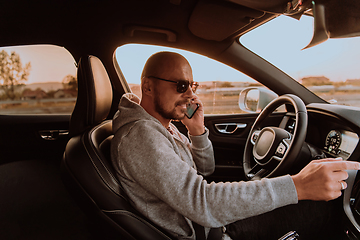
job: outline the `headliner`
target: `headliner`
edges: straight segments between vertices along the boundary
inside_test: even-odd
[[[185,0],[158,0],[154,1],[142,0],[121,1],[117,0],[39,0],[35,1],[17,0],[1,2],[2,12],[0,16],[3,23],[0,27],[1,33],[0,46],[9,46],[31,44],[51,44],[63,46],[72,52],[78,52],[95,51],[101,47],[102,51],[106,48],[112,52],[120,45],[131,42],[158,44],[192,50],[212,55],[223,51],[231,45],[235,39],[252,28],[267,21],[277,15],[239,5],[239,1],[213,0],[209,1]],[[252,2],[257,3],[266,1],[258,0]],[[250,1],[242,0],[245,4]]]

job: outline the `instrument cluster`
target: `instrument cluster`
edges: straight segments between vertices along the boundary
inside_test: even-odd
[[[325,140],[324,149],[327,153],[335,157],[342,157],[343,159],[347,159],[354,150],[356,146],[358,143],[359,139],[358,135],[352,132],[343,130],[331,130],[327,135]]]

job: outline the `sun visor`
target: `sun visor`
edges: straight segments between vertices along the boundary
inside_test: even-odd
[[[254,20],[261,17],[265,14],[264,12],[241,6],[233,3],[227,2],[221,2],[221,3],[213,1],[199,1],[194,10],[191,16],[189,21],[188,26],[191,32],[195,35],[201,38],[208,40],[221,41],[227,38],[249,24]]]
[[[329,1],[319,2],[325,5],[325,16],[327,28],[329,32],[331,38],[357,37],[360,36],[360,0],[354,0],[340,1],[333,0]]]
[[[223,0],[226,1],[233,2],[238,4],[244,6],[254,9],[256,9],[270,13],[276,14],[295,15],[300,13],[307,9],[311,4],[311,0]]]

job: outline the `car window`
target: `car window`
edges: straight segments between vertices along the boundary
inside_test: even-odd
[[[360,37],[348,38],[330,39],[320,44],[310,48],[304,49],[311,41],[313,33],[313,18],[308,16],[302,16],[300,20],[285,16],[279,16],[279,17],[251,31],[240,38],[240,42],[246,47],[285,72],[313,92],[325,100],[333,103],[360,107],[360,73],[359,69],[360,61]]]
[[[31,46],[0,47],[0,115],[23,114],[70,114],[74,107],[76,101],[77,93],[76,68],[74,59],[68,51],[61,47],[50,45],[35,45]]]
[[[204,110],[205,114],[221,114],[244,113],[239,107],[239,94],[244,88],[252,86],[262,86],[258,82],[244,74],[226,65],[204,56],[187,51],[172,48],[168,48],[149,45],[135,44],[130,44],[119,47],[116,51],[116,59],[125,78],[133,93],[141,97],[140,83],[141,73],[147,59],[153,54],[160,51],[171,51],[179,53],[186,57],[192,67],[194,80],[200,83],[200,85],[196,93],[204,104]]]

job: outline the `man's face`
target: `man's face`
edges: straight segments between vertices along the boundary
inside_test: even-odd
[[[163,118],[167,119],[180,120],[184,118],[185,117],[186,105],[189,101],[190,98],[178,99],[180,98],[172,98],[169,102],[169,98],[166,99],[158,88],[156,88],[156,93],[155,91],[154,103],[155,109]]]
[[[181,120],[185,117],[186,105],[191,99],[194,96],[192,91],[189,87],[186,92],[182,93],[177,92],[177,84],[156,79],[152,79],[154,86],[154,106],[156,111],[159,115],[165,119]],[[181,80],[187,80],[191,82],[193,81],[191,68],[188,64],[180,64],[175,68],[169,70],[171,71],[166,71],[160,76],[155,76],[162,78],[174,81]]]

